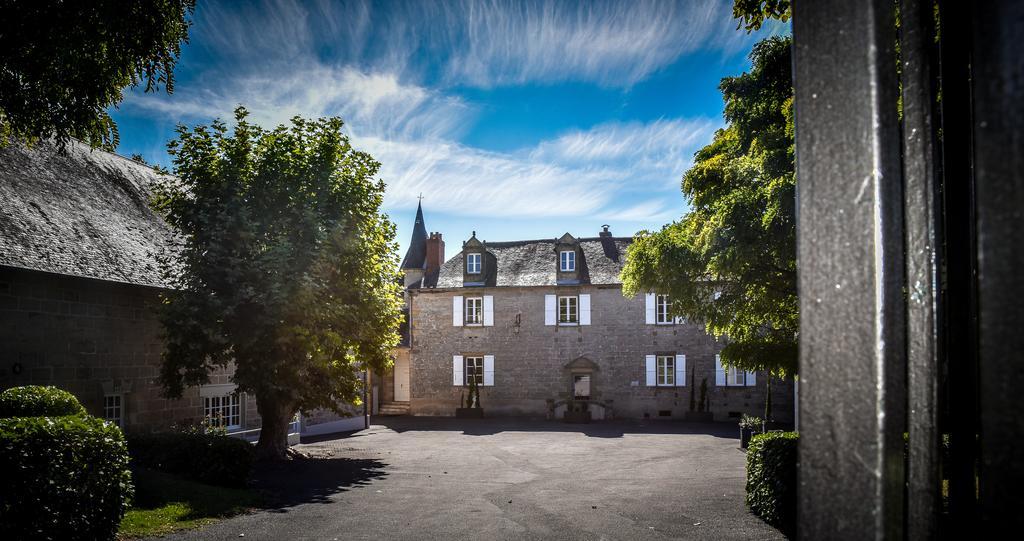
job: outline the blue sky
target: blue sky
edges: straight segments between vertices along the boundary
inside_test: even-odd
[[[418,195],[422,194],[427,229],[443,233],[450,258],[475,229],[480,239],[492,241],[557,237],[567,231],[577,236],[595,236],[604,223],[619,237],[662,226],[686,212],[678,182],[697,151],[722,124],[718,80],[748,70],[750,46],[765,35],[789,30],[776,24],[752,36],[736,28],[729,1],[510,2],[466,1],[353,2],[276,0],[248,2],[198,2],[190,37],[177,68],[174,94],[127,91],[121,106],[111,111],[120,128],[119,154],[141,153],[148,161],[171,166],[165,149],[177,123],[193,125],[230,117],[235,106],[244,104],[258,123],[270,128],[294,116],[342,116],[354,147],[370,152],[382,165],[380,176],[388,185],[384,209],[397,225],[401,254],[408,244]]]

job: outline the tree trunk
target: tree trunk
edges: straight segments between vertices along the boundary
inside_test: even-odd
[[[294,408],[289,405],[270,398],[262,398],[257,394],[257,407],[262,420],[262,425],[258,442],[255,449],[257,458],[265,460],[282,460],[287,458],[288,444],[288,429],[294,414]]]
[[[766,377],[766,392],[765,409],[764,420],[766,424],[772,422],[772,417],[771,376],[770,372]]]

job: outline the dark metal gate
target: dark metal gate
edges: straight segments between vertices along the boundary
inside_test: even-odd
[[[1024,524],[1024,312],[1024,1],[946,1],[796,0],[793,15],[799,230],[798,252],[801,332],[799,537],[806,539],[984,538],[1000,529],[1018,537]]]

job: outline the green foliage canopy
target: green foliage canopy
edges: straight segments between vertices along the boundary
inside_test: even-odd
[[[791,0],[734,0],[733,16],[740,20],[739,28],[745,28],[748,32],[760,29],[767,20],[774,19],[785,22],[791,18]]]
[[[254,393],[263,422],[259,448],[262,454],[283,454],[287,425],[295,411],[327,407],[340,412],[339,403],[360,403],[362,367],[377,371],[388,365],[402,315],[394,225],[380,212],[385,185],[374,178],[380,166],[369,154],[352,149],[338,117],[310,121],[295,117],[290,125],[267,131],[247,122],[245,108],[238,108],[233,133],[221,121],[189,130],[179,125],[177,139],[169,144],[177,177],[165,182],[155,204],[182,236],[181,252],[163,259],[163,272],[177,286],[164,294],[161,315],[167,339],[160,378],[170,396],[181,396],[184,386],[206,383],[210,372],[234,363],[238,391]]]
[[[173,91],[173,69],[180,53],[180,45],[188,41],[189,16],[194,10],[195,0],[153,0],[145,2],[126,2],[114,0],[92,0],[81,2],[50,0],[21,0],[0,3],[0,146],[13,139],[30,141],[51,136],[62,144],[72,137],[112,151],[118,144],[118,128],[105,109],[121,102],[123,88],[145,82],[145,91],[156,91],[162,85],[169,93]]]
[[[712,142],[696,153],[694,166],[683,176],[682,188],[692,210],[680,220],[655,233],[641,232],[629,249],[623,274],[624,294],[631,296],[646,290],[670,294],[672,312],[704,323],[709,333],[729,339],[722,352],[723,364],[749,370],[767,370],[781,376],[795,374],[797,366],[798,306],[796,286],[796,254],[793,95],[791,76],[791,38],[771,37],[756,44],[751,54],[753,65],[751,72],[723,79],[720,86],[724,98],[727,127],[717,131]]]

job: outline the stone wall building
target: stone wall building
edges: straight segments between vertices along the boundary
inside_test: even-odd
[[[157,179],[156,172],[145,165],[71,141],[63,153],[46,141],[30,149],[14,144],[0,150],[0,389],[25,385],[54,385],[74,393],[91,414],[109,419],[128,430],[163,429],[174,423],[196,422],[208,418],[234,432],[254,435],[260,424],[254,397],[237,392],[228,369],[212,374],[208,385],[188,388],[180,399],[163,398],[158,378],[162,350],[161,327],[153,309],[161,291],[170,286],[159,273],[157,256],[171,254],[173,234],[167,223],[148,207],[149,192]],[[314,434],[363,427],[363,418],[343,419],[329,412],[316,412],[295,426],[304,433]]]
[[[420,268],[405,269],[409,312],[408,407],[413,415],[453,415],[463,399],[470,377],[481,385],[482,404],[488,415],[516,415],[561,418],[569,400],[586,405],[594,418],[682,418],[701,397],[701,383],[706,382],[707,405],[717,421],[745,414],[764,415],[766,374],[723,369],[718,356],[723,344],[707,334],[702,325],[668,317],[667,296],[651,293],[624,298],[619,277],[631,238],[614,237],[607,226],[595,237],[576,238],[568,233],[559,238],[508,242],[483,242],[473,235],[453,258],[435,265],[425,257]],[[792,382],[772,379],[773,412],[779,421],[792,421],[793,403]],[[436,249],[442,235],[434,232],[418,247],[416,234],[408,252],[414,255]]]

